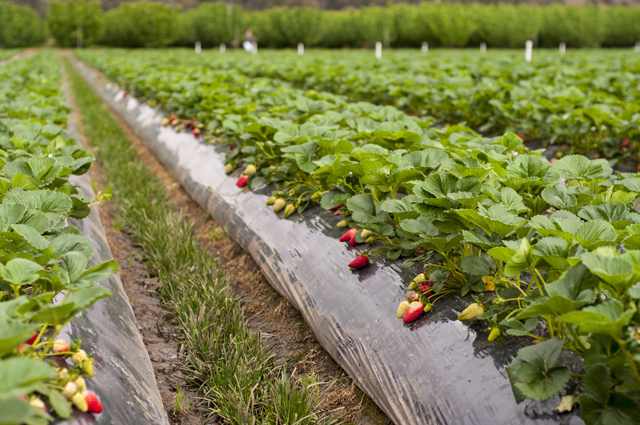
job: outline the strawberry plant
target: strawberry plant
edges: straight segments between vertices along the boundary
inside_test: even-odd
[[[91,206],[100,203],[103,197],[88,199],[81,195],[69,181],[69,176],[85,174],[94,160],[93,156],[67,135],[64,127],[68,111],[60,91],[60,75],[56,56],[52,53],[39,53],[31,57],[17,60],[0,68],[1,91],[0,122],[0,320],[0,373],[2,384],[0,391],[0,417],[8,424],[47,423],[53,420],[52,414],[65,419],[70,416],[73,404],[82,411],[101,412],[100,402],[93,393],[87,393],[84,378],[93,376],[93,357],[83,349],[82,341],[68,341],[58,338],[59,333],[72,319],[101,298],[109,296],[110,290],[93,284],[105,279],[117,270],[115,260],[87,267],[95,252],[91,241],[80,235],[79,228],[68,224],[68,218],[82,219],[89,214]]]

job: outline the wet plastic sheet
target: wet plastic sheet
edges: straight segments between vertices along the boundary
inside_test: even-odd
[[[96,284],[110,289],[113,296],[99,300],[73,320],[61,332],[61,337],[68,340],[81,339],[86,350],[94,353],[94,377],[88,379],[88,387],[98,395],[103,405],[103,413],[97,415],[76,413],[69,419],[56,421],[58,425],[100,424],[127,425],[169,425],[168,419],[161,400],[152,366],[137,325],[132,308],[126,295],[119,275],[113,274],[106,280]],[[79,228],[83,236],[90,239],[95,249],[94,257],[89,261],[89,267],[113,258],[100,218],[98,207],[94,205],[89,216],[81,220],[69,219],[68,223]],[[86,174],[82,176],[72,176],[69,181],[78,187],[80,193],[91,199],[95,197],[89,176]],[[77,139],[77,132],[73,115],[69,120],[70,134]]]
[[[488,342],[482,325],[461,323],[455,319],[467,301],[452,295],[437,303],[434,311],[410,325],[404,325],[396,316],[397,307],[406,295],[406,287],[416,271],[403,271],[399,263],[389,263],[375,257],[370,265],[361,271],[351,272],[346,265],[354,256],[354,249],[338,241],[344,230],[334,227],[338,219],[318,207],[282,220],[266,204],[268,190],[241,191],[235,186],[236,176],[225,176],[224,153],[219,148],[199,142],[192,135],[161,126],[162,114],[128,95],[81,63],[75,62],[77,68],[116,112],[127,121],[194,200],[209,211],[218,224],[225,226],[230,235],[253,256],[274,288],[300,310],[321,344],[340,365],[396,424],[582,424],[582,420],[574,414],[559,416],[551,412],[560,398],[541,403],[525,402],[516,405],[505,369],[525,340],[515,339],[507,346]]]

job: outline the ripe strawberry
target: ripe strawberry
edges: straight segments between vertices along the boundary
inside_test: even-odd
[[[626,147],[628,146],[630,142],[628,138],[623,138],[625,139],[622,139],[621,145],[622,147]]]
[[[90,391],[84,391],[81,393],[87,405],[88,411],[92,413],[100,413],[104,410],[100,401],[94,393]]]
[[[66,341],[62,339],[58,339],[53,342],[52,347],[52,351],[55,353],[65,352],[69,351],[69,342]]]
[[[194,130],[193,128],[192,135],[193,135],[197,137],[200,133],[200,130],[196,128]]]
[[[357,232],[358,231],[354,232],[349,242],[351,246],[355,246],[359,244],[359,242],[357,242],[355,238],[357,233]]]
[[[334,212],[338,210],[344,206],[345,205],[341,205],[334,207],[329,210],[333,212]]]
[[[246,186],[248,182],[248,177],[243,175],[239,177],[236,183],[236,186],[241,188]]]
[[[421,284],[418,289],[423,295],[427,297],[431,295],[430,287],[426,284]]]
[[[558,159],[556,158],[552,158],[550,162],[550,164],[552,164]]]
[[[26,341],[25,340],[25,344],[27,344],[32,345],[38,337],[39,333],[38,331],[35,331],[33,335]]]
[[[415,301],[410,304],[405,313],[403,317],[403,323],[409,323],[414,321],[421,317],[424,312],[424,307],[422,303],[418,301]]]
[[[339,240],[340,242],[344,242],[349,241],[354,237],[357,232],[357,229],[353,228],[352,228],[344,234]]]
[[[171,116],[169,121],[171,122],[169,123],[174,123],[174,122],[177,118],[175,116]]]
[[[359,255],[353,260],[349,263],[348,267],[355,269],[360,269],[366,267],[369,263],[367,256],[363,254],[362,254],[360,255]]]
[[[419,299],[419,295],[417,293],[413,292],[409,295],[409,297],[413,303],[413,301],[418,301]]]

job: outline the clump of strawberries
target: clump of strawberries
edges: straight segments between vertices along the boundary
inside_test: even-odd
[[[397,317],[402,318],[404,323],[409,323],[414,321],[421,317],[425,313],[429,313],[433,308],[433,304],[427,299],[431,296],[434,283],[427,279],[423,273],[414,278],[408,289],[415,292],[410,293],[407,300],[402,302],[399,307]]]
[[[27,357],[33,353],[37,354],[37,350],[42,350],[50,353],[51,359],[63,357],[70,359],[75,367],[68,367],[69,363],[65,364],[63,359],[55,362],[63,365],[56,369],[57,375],[51,384],[51,391],[58,391],[52,388],[60,388],[60,394],[66,398],[69,404],[81,411],[99,414],[103,411],[103,406],[95,393],[88,391],[84,376],[93,377],[93,360],[81,347],[82,340],[76,340],[70,342],[64,339],[45,339],[45,333],[36,332],[18,348],[18,353],[26,353]],[[37,407],[48,413],[47,406],[37,393],[17,396],[32,406]]]

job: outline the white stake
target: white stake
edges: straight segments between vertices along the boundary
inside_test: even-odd
[[[527,40],[526,42],[525,55],[525,61],[528,63],[530,63],[532,59],[532,55],[533,43],[531,40]]]
[[[200,54],[202,50],[201,43],[202,42],[197,41],[195,44],[195,52],[196,54]]]
[[[382,43],[380,42],[376,42],[375,49],[375,55],[376,59],[381,59],[382,57]]]
[[[562,41],[559,45],[559,51],[560,55],[564,55],[566,52],[566,44],[563,42]]]
[[[634,50],[636,52],[640,52],[640,41],[637,41],[635,45]]]
[[[303,43],[299,43],[298,46],[298,55],[302,56],[303,54],[304,56],[304,45]]]
[[[422,44],[421,51],[425,53],[428,52],[429,46],[428,47],[428,42],[423,42]]]
[[[486,51],[487,47],[485,42],[481,42],[483,43],[480,43],[480,52],[482,53],[486,53]]]
[[[226,46],[224,43],[220,45],[220,53],[225,53],[226,51]]]
[[[257,54],[258,50],[258,46],[257,41],[254,41],[252,44],[252,54]]]

